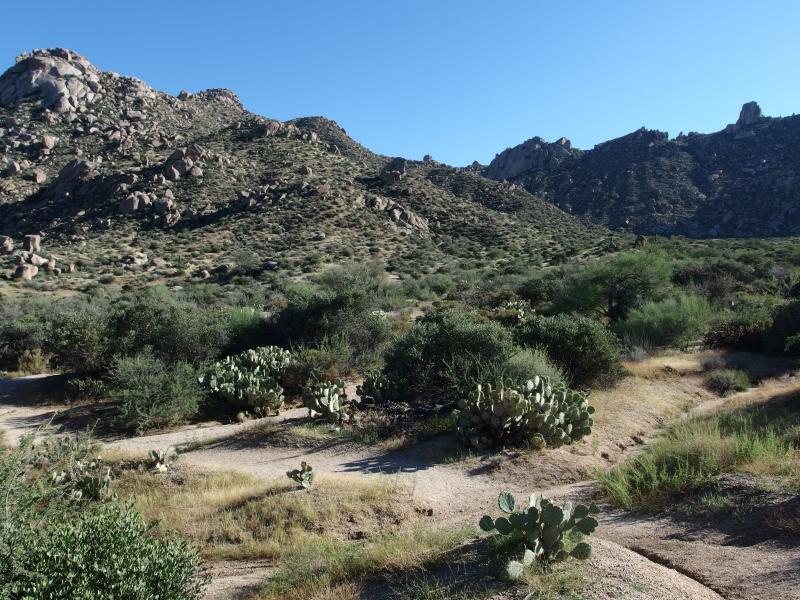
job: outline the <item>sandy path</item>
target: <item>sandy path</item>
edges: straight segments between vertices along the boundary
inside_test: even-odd
[[[483,514],[496,512],[497,491],[504,488],[522,497],[533,491],[542,491],[555,500],[585,500],[595,495],[596,485],[590,478],[591,470],[617,460],[641,447],[632,442],[632,425],[647,425],[644,436],[678,414],[673,407],[693,403],[693,411],[706,412],[724,403],[685,378],[671,381],[658,377],[628,385],[628,404],[608,404],[608,412],[626,411],[646,398],[656,398],[664,405],[630,423],[610,418],[599,424],[591,437],[571,447],[529,455],[481,456],[453,463],[442,460],[452,451],[453,440],[443,436],[396,452],[337,439],[308,445],[276,446],[259,433],[260,426],[288,421],[305,415],[303,408],[287,411],[278,416],[240,424],[209,423],[155,435],[104,441],[105,448],[140,454],[154,448],[194,446],[179,459],[185,464],[208,469],[237,470],[268,479],[284,478],[287,469],[306,459],[319,474],[353,477],[391,476],[412,490],[418,502],[431,508],[438,523],[474,522]],[[675,598],[710,599],[751,597],[761,599],[794,598],[786,586],[795,585],[799,562],[795,563],[794,580],[784,564],[769,563],[773,552],[725,546],[721,540],[681,542],[674,540],[675,526],[652,518],[641,519],[605,511],[597,535],[597,552],[591,563],[598,580],[608,583],[592,591],[592,597],[664,600]],[[27,378],[0,382],[0,425],[10,442],[46,423],[59,409],[22,401],[29,386],[38,385],[42,380]],[[229,598],[267,572],[265,565],[215,564],[215,581],[210,598]],[[783,393],[800,389],[799,381],[786,378],[750,393]],[[617,594],[604,595],[607,589],[617,589]],[[775,575],[777,582],[763,581]]]

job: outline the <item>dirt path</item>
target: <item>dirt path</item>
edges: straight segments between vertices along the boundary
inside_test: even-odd
[[[595,394],[592,400],[599,410],[593,435],[572,446],[538,453],[506,453],[471,457],[458,461],[445,458],[454,455],[455,440],[444,435],[395,452],[342,439],[276,444],[263,432],[264,426],[282,423],[288,428],[306,413],[301,409],[286,411],[278,417],[238,424],[208,423],[158,435],[104,440],[107,450],[142,454],[152,449],[170,446],[192,448],[180,456],[183,464],[209,469],[237,470],[267,479],[284,478],[286,470],[306,459],[320,475],[343,477],[393,477],[412,490],[417,502],[430,508],[438,523],[475,522],[482,514],[495,512],[498,490],[506,489],[522,496],[537,490],[556,500],[586,500],[597,493],[592,473],[618,461],[641,448],[651,434],[688,410],[707,413],[725,402],[705,391],[695,373],[696,363],[679,356],[675,366],[666,363],[640,366],[637,374],[613,390]],[[787,586],[796,585],[800,557],[794,565],[794,579],[789,565],[769,560],[778,553],[768,548],[756,549],[725,545],[724,540],[678,540],[679,526],[650,517],[641,519],[609,511],[604,513],[598,533],[598,551],[591,563],[598,580],[609,579],[593,596],[643,600],[756,598],[773,600],[798,597]],[[32,387],[41,385],[42,379],[27,378],[0,382],[0,426],[12,442],[50,420],[60,408],[21,401]],[[228,563],[213,565],[215,580],[209,598],[231,598],[265,574],[268,566]],[[776,394],[800,390],[800,381],[792,377],[770,382],[750,393]],[[605,590],[616,587],[620,594],[604,596]]]

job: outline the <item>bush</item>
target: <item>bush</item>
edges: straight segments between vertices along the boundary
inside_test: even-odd
[[[193,303],[178,299],[164,288],[147,288],[136,293],[132,298],[120,300],[112,306],[109,326],[115,349],[120,353],[131,356],[147,349],[151,350],[156,357],[169,363],[187,362],[195,365],[216,358],[228,342],[226,315],[222,311],[201,308]]]
[[[112,593],[115,598],[148,600],[156,597],[160,600],[186,600],[202,597],[203,580],[198,577],[199,557],[185,542],[156,540],[147,537],[147,528],[137,513],[115,504],[108,504],[96,510],[79,512],[77,518],[64,522],[32,527],[20,566],[29,572],[9,585],[12,597],[29,598],[100,598]]]
[[[400,393],[420,397],[441,397],[456,398],[484,379],[484,370],[487,366],[504,365],[516,351],[509,331],[497,323],[471,312],[451,308],[430,313],[416,322],[409,332],[399,339],[387,353],[385,372],[389,378],[397,384]]]
[[[97,374],[106,369],[110,361],[110,351],[112,343],[109,337],[107,310],[103,307],[84,305],[57,314],[58,324],[53,327],[49,343],[54,355],[54,361],[68,372],[83,375]]]
[[[771,326],[764,332],[764,344],[767,351],[776,354],[787,354],[795,356],[800,355],[800,345],[797,337],[800,332],[800,300],[793,300],[777,308],[775,312]]]
[[[544,350],[537,348],[521,348],[507,360],[502,378],[503,381],[510,381],[515,385],[520,385],[537,376],[546,378],[553,387],[558,387],[566,384],[566,378],[562,370],[551,361]]]
[[[287,306],[276,316],[272,329],[272,342],[281,345],[317,346],[326,340],[339,340],[350,348],[352,364],[348,366],[367,370],[374,367],[377,357],[391,337],[391,324],[379,310],[375,297],[360,289],[334,290],[303,286],[296,286],[287,290]]]
[[[338,379],[344,376],[347,372],[352,359],[352,350],[343,339],[339,339],[333,340],[323,340],[319,346],[314,348],[301,347],[293,352],[292,358],[283,375],[284,386],[292,393],[297,393],[317,383]]]
[[[110,372],[108,386],[109,396],[118,403],[118,412],[113,424],[121,428],[135,430],[138,434],[148,429],[164,427],[176,424],[196,415],[203,393],[195,369],[189,364],[179,362],[171,365],[148,353],[142,353],[129,357],[121,357],[116,360]]]
[[[616,337],[596,320],[576,315],[558,315],[551,317],[546,317],[535,315],[515,329],[515,335],[518,342],[525,346],[544,349],[549,357],[566,373],[572,386],[585,387],[609,384],[618,379],[622,372],[620,358],[620,349]]]
[[[734,392],[744,391],[750,387],[750,381],[748,375],[743,371],[736,369],[715,369],[706,374],[706,384],[709,389],[721,396],[726,396]]]
[[[783,301],[777,298],[758,296],[744,296],[736,300],[732,311],[728,312],[713,320],[704,337],[704,343],[713,347],[723,347],[742,350],[759,351],[764,350],[765,334],[772,326],[774,314]]]
[[[5,310],[0,317],[0,368],[7,370],[20,370],[20,359],[25,352],[42,351],[50,334],[51,324],[37,314],[23,314],[24,308],[19,307],[19,313],[15,310]]]
[[[68,491],[73,482],[52,477],[53,473],[83,464],[90,458],[93,448],[80,438],[54,438],[34,445],[30,437],[23,439],[14,451],[0,452],[0,487],[3,491],[3,504],[0,513],[0,598],[74,598],[93,599],[97,598],[185,600],[199,599],[206,580],[202,573],[198,554],[183,542],[155,540],[148,535],[148,528],[131,508],[112,502],[98,503],[85,494],[78,496]]]
[[[227,310],[227,331],[228,343],[224,353],[229,355],[238,353],[248,349],[263,345],[266,333],[266,323],[261,313],[251,307],[232,307]]]
[[[615,326],[615,331],[623,338],[629,340],[645,340],[656,346],[675,346],[683,348],[700,337],[707,326],[711,316],[711,306],[704,298],[697,296],[685,296],[678,299],[672,298],[657,302],[649,302],[630,311],[626,319]]]
[[[672,271],[671,263],[666,256],[658,252],[638,250],[616,254],[592,263],[575,271],[565,273],[560,290],[555,294],[553,311],[558,313],[569,312],[591,313],[603,315],[613,322],[624,319],[630,310],[643,301],[660,300],[669,288]]]

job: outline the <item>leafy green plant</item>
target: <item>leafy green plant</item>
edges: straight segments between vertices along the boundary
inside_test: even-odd
[[[615,336],[598,321],[577,315],[559,315],[548,317],[534,315],[519,326],[514,331],[517,342],[527,347],[544,349],[549,357],[564,370],[572,386],[581,387],[608,384],[619,378],[622,373],[619,342]]]
[[[284,401],[284,391],[279,381],[291,358],[291,352],[274,346],[251,349],[234,356],[228,357],[213,364],[209,371],[200,379],[215,395],[236,408],[250,410],[261,415],[279,411]]]
[[[453,419],[460,437],[465,444],[477,448],[483,448],[508,445],[515,446],[527,445],[538,448],[546,446],[556,447],[574,442],[591,433],[594,409],[584,395],[561,386],[553,388],[545,378],[536,377],[518,389],[499,383],[494,387],[490,384],[480,385],[470,394],[459,401],[457,410],[453,411]]]
[[[150,429],[173,425],[192,417],[197,414],[200,399],[205,395],[198,382],[197,375],[193,367],[185,363],[167,364],[148,353],[142,353],[129,357],[121,357],[116,360],[109,375],[108,388],[108,396],[117,403],[117,414],[113,422],[115,426],[140,432]]]
[[[721,396],[726,396],[734,392],[744,391],[750,387],[751,383],[747,373],[738,369],[715,369],[706,374],[705,378],[707,387],[716,393]]]
[[[676,346],[684,349],[690,343],[700,338],[707,326],[711,317],[711,307],[705,298],[694,295],[688,295],[680,298],[670,298],[657,302],[649,302],[631,310],[625,320],[620,322],[615,326],[615,330],[621,337],[634,340],[646,339],[652,344],[658,346]]]
[[[530,566],[537,560],[546,563],[565,560],[570,557],[582,560],[588,559],[591,555],[591,546],[583,541],[577,544],[569,551],[564,537],[573,531],[587,536],[594,532],[599,522],[592,516],[600,511],[594,503],[587,507],[581,504],[575,505],[568,501],[560,507],[539,494],[532,494],[526,506],[517,507],[514,495],[504,490],[498,497],[498,506],[505,515],[494,519],[488,515],[483,516],[479,522],[480,529],[487,532],[495,531],[504,536],[509,536],[511,544],[517,543],[521,554],[520,560],[511,560],[504,567],[503,574],[506,579],[515,580],[520,578],[526,566]]]
[[[309,488],[314,479],[315,475],[310,465],[304,461],[302,461],[300,467],[287,471],[287,477],[301,485],[304,488]]]
[[[309,409],[310,416],[320,415],[330,423],[336,425],[344,421],[348,413],[347,397],[345,391],[343,382],[339,379],[331,382],[326,382],[315,385],[308,389],[304,395],[304,406]]]

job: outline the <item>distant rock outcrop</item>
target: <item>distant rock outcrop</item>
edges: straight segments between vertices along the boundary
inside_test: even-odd
[[[549,144],[537,137],[502,153],[483,171],[485,176],[498,180],[509,180],[570,213],[586,216],[598,223],[645,234],[681,234],[697,237],[724,237],[798,235],[800,229],[800,116],[777,118],[765,117],[756,101],[742,105],[738,120],[719,132],[708,134],[691,133],[670,139],[667,133],[643,128],[585,151],[576,150],[564,143]]]

